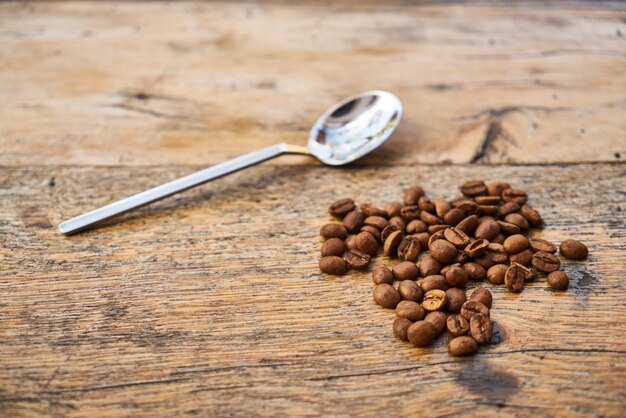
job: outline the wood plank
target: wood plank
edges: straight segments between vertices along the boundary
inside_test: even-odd
[[[321,112],[344,96],[376,87],[397,93],[406,106],[405,120],[391,143],[368,161],[383,164],[425,162],[531,162],[613,161],[624,159],[626,68],[626,6],[622,3],[524,3],[509,7],[486,4],[460,4],[419,6],[371,4],[360,10],[358,2],[333,6],[321,1],[302,4],[159,2],[57,2],[41,3],[1,2],[0,11],[0,164],[13,166],[58,164],[137,165],[166,164],[212,164],[278,141],[305,144],[310,126]]]
[[[64,239],[52,227],[60,220],[194,169],[190,166],[134,167],[48,167],[0,168],[0,411],[9,416],[51,416],[298,415],[538,416],[621,416],[626,408],[626,348],[625,215],[626,166],[622,164],[580,164],[556,166],[406,165],[335,170],[321,167],[261,165],[144,209],[96,231]],[[393,339],[391,325],[394,315],[372,303],[370,273],[353,273],[341,278],[323,276],[316,270],[320,243],[316,231],[327,219],[326,204],[341,194],[378,204],[398,198],[404,186],[419,183],[431,192],[454,197],[456,184],[467,178],[504,178],[531,192],[531,203],[541,211],[548,225],[539,235],[555,241],[574,236],[590,245],[590,258],[584,262],[567,262],[564,267],[573,281],[566,293],[551,292],[540,279],[516,296],[492,286],[497,334],[493,343],[471,358],[450,358],[443,337],[431,348],[417,349]]]

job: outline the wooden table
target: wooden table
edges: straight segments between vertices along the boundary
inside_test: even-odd
[[[413,5],[375,2],[262,3],[56,2],[37,4],[2,2],[0,12],[0,416],[338,415],[491,416],[624,416],[626,409],[626,164],[626,8],[623,3],[549,3]],[[548,224],[538,235],[557,242],[570,236],[588,243],[591,253],[586,262],[566,262],[564,269],[572,279],[569,291],[557,294],[539,279],[517,296],[494,286],[495,341],[470,358],[448,357],[445,337],[429,348],[417,349],[395,339],[390,331],[394,315],[372,303],[370,273],[353,273],[337,279],[318,272],[319,226],[327,221],[326,205],[340,195],[379,204],[398,199],[404,186],[420,184],[431,193],[454,197],[458,183],[470,178],[506,179],[528,192]],[[305,157],[285,157],[226,178],[130,214],[93,231],[65,239],[55,231],[59,221],[191,171],[282,140],[302,145],[316,116],[341,97],[372,88],[388,89],[402,98],[406,113],[399,131],[381,150],[348,168],[330,170]]]

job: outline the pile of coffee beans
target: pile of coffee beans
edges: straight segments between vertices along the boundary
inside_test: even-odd
[[[329,213],[340,222],[325,224],[319,234],[325,239],[321,250],[320,271],[333,275],[343,275],[351,268],[357,270],[367,269],[382,247],[385,256],[399,260],[391,269],[384,265],[378,265],[372,271],[374,301],[384,308],[395,309],[397,317],[393,323],[393,333],[399,338],[418,346],[427,346],[447,330],[450,337],[448,348],[450,354],[458,356],[475,352],[479,346],[491,342],[493,327],[490,314],[493,298],[486,287],[476,287],[467,298],[465,290],[468,281],[478,282],[486,280],[493,285],[505,285],[510,292],[521,292],[526,282],[546,276],[547,285],[560,292],[568,288],[570,278],[560,269],[561,261],[557,256],[557,246],[547,240],[528,236],[532,228],[543,228],[544,222],[539,212],[527,203],[527,193],[502,180],[486,184],[479,180],[471,180],[458,187],[462,195],[450,201],[439,197],[429,199],[421,187],[411,187],[405,190],[402,202],[391,202],[380,208],[364,202],[358,209],[353,199],[343,198],[329,206]],[[586,259],[588,248],[578,240],[566,239],[558,249],[563,257],[573,260]]]

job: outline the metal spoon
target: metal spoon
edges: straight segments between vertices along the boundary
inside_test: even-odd
[[[401,120],[403,109],[402,104],[396,96],[386,91],[368,91],[343,100],[330,109],[319,118],[311,130],[307,147],[279,143],[241,156],[188,175],[62,222],[58,227],[62,234],[67,235],[83,230],[116,216],[231,173],[284,154],[295,154],[312,155],[325,164],[335,166],[347,164],[367,154],[385,142],[394,131]]]

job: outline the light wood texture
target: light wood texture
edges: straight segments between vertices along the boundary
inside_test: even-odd
[[[305,144],[310,126],[325,109],[343,97],[376,87],[397,93],[406,107],[406,117],[392,143],[364,163],[386,164],[393,159],[405,162],[509,162],[616,161],[626,155],[625,133],[626,83],[626,8],[623,3],[516,3],[510,7],[460,4],[419,6],[370,2],[364,9],[353,3],[336,5],[326,2],[273,4],[162,2],[57,2],[38,4],[0,3],[0,164],[13,166],[57,164],[140,165],[173,163],[209,165],[279,141]]]

